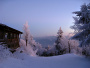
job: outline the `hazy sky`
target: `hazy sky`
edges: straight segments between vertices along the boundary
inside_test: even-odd
[[[64,35],[66,35],[71,32],[72,32],[72,29],[70,29],[70,26],[74,25],[73,24],[73,19],[72,17],[76,15],[72,14],[73,11],[78,11],[80,10],[80,6],[84,3],[89,3],[89,0],[0,0],[0,23],[2,23],[7,25],[13,28],[17,29],[21,31],[23,31],[23,23],[24,25],[27,20],[30,27],[30,30],[31,34],[35,37],[46,36],[52,36],[57,34],[57,32],[59,29],[61,27],[64,33]]]

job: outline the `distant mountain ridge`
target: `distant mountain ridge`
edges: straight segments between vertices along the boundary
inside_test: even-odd
[[[39,42],[43,47],[47,47],[49,45],[50,46],[54,45],[56,38],[56,36],[49,36],[45,37],[36,37],[34,38],[36,42]]]

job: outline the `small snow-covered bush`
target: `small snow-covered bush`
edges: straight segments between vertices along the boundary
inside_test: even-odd
[[[82,50],[82,55],[89,56],[90,56],[90,44],[89,46],[83,47]]]
[[[21,53],[22,52],[26,53],[32,56],[36,56],[36,51],[34,51],[30,44],[29,45],[28,43],[26,47],[26,43],[23,39],[20,39],[20,48],[18,49]]]
[[[70,43],[70,47],[71,53],[80,54],[81,56],[82,52],[82,48],[77,45],[79,45],[79,41],[74,40],[70,40],[69,43]]]
[[[12,56],[12,54],[9,50],[9,48],[8,48],[4,45],[0,45],[0,60],[6,59],[7,57]]]

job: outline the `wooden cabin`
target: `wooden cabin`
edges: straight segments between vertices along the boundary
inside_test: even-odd
[[[15,49],[19,47],[19,42],[22,32],[19,31],[8,26],[3,24],[0,24],[0,43],[5,44],[6,44],[7,47],[13,49]]]

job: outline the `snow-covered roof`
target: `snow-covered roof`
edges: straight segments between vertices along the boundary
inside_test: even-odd
[[[4,24],[0,23],[0,30],[3,30],[7,32],[10,32],[22,34],[22,32],[13,28],[10,27]]]

